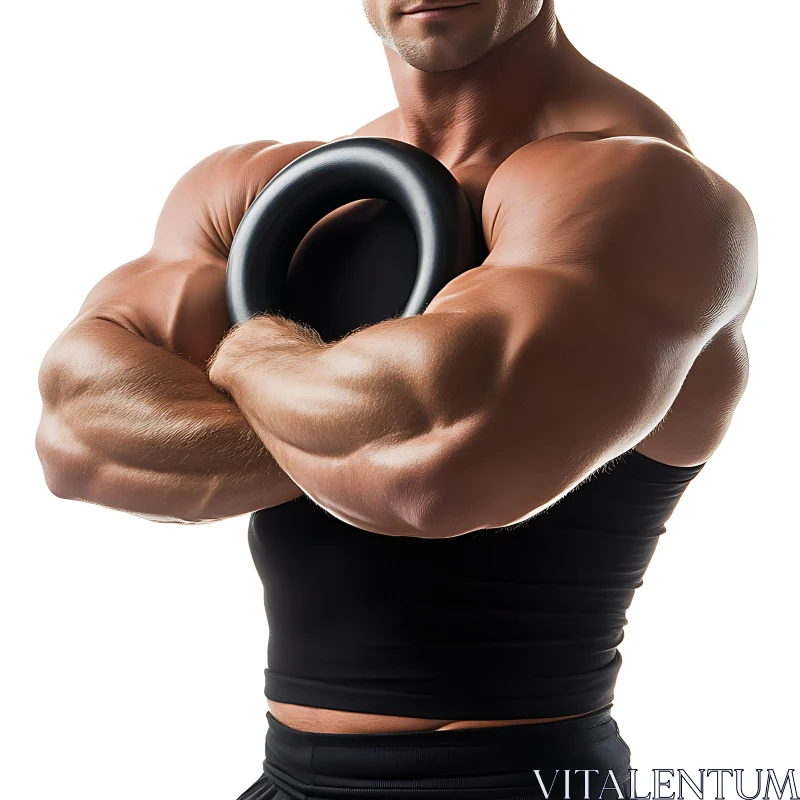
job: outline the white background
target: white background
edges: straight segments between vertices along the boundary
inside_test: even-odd
[[[14,3],[3,17],[3,219],[3,524],[0,582],[2,616],[0,796],[10,798],[187,798],[232,800],[260,775],[267,704],[262,694],[267,635],[259,583],[246,546],[246,516],[205,527],[158,525],[100,507],[57,499],[47,492],[33,447],[40,406],[35,376],[45,351],[72,318],[90,287],[111,269],[148,251],[160,207],[174,183],[192,164],[224,146],[259,139],[327,139],[346,134],[395,105],[382,47],[364,20],[358,0],[188,2],[177,0],[112,2]],[[559,15],[568,36],[590,59],[653,98],[682,125],[697,156],[737,186],[752,204],[759,228],[761,264],[758,294],[745,327],[751,362],[751,381],[723,445],[688,490],[673,517],[630,612],[614,712],[639,768],[800,768],[800,703],[797,686],[798,544],[794,375],[798,284],[795,53],[795,4],[781,1],[696,0],[672,4],[647,0],[558,0]]]

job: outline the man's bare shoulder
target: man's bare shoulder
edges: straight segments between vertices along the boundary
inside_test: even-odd
[[[157,225],[153,250],[164,256],[179,252],[195,251],[199,246],[205,249],[211,248],[221,256],[227,257],[237,227],[253,199],[280,170],[302,154],[324,143],[320,141],[307,141],[283,143],[272,140],[258,140],[243,144],[232,145],[216,151],[193,166],[181,177],[167,198]]]
[[[263,140],[222,148],[198,162],[180,178],[167,198],[159,218],[152,247],[148,253],[117,268],[104,277],[91,289],[75,320],[101,317],[135,333],[152,343],[184,356],[199,365],[204,362],[229,326],[224,287],[227,258],[234,235],[245,212],[255,197],[276,173],[293,160],[322,143],[314,141],[283,144],[274,141]]]
[[[487,186],[483,209],[483,224],[491,260],[499,264],[526,258],[531,264],[570,264],[584,270],[600,269],[623,285],[651,285],[656,293],[671,285],[678,292],[690,282],[707,284],[710,294],[720,293],[717,300],[729,308],[744,303],[754,289],[757,268],[755,223],[750,207],[735,187],[686,151],[658,138],[637,136],[600,137],[590,134],[564,134],[521,146],[498,167]]]
[[[523,214],[527,218],[564,222],[564,215],[585,217],[589,213],[596,217],[611,215],[619,222],[625,210],[629,219],[644,200],[646,205],[660,205],[679,214],[693,213],[698,207],[732,212],[740,222],[752,217],[752,213],[743,196],[733,185],[685,150],[656,137],[644,136],[625,136],[603,137],[589,132],[570,132],[531,142],[517,149],[498,166],[488,184],[484,199],[483,218],[490,244],[496,236],[499,224],[511,214]]]

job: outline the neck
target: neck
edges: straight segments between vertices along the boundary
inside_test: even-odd
[[[516,149],[516,141],[529,141],[546,123],[547,100],[563,70],[571,48],[557,21],[551,0],[547,0],[538,17],[517,35],[466,67],[446,72],[424,72],[409,65],[392,49],[385,47],[398,105],[398,137],[430,153],[447,165],[462,164],[477,158],[504,157],[510,147]]]

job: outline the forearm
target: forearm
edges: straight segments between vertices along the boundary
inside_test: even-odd
[[[204,371],[180,357],[148,342],[132,332],[101,318],[74,323],[48,353],[41,368],[40,383],[44,406],[36,443],[49,485],[56,494],[156,518],[177,521],[199,522],[239,515],[287,501],[302,493],[277,464],[234,404],[211,385]]]
[[[444,523],[440,516],[455,513],[454,468],[469,459],[478,470],[472,433],[480,426],[485,401],[499,377],[501,339],[490,325],[472,324],[467,331],[457,315],[424,316],[391,320],[348,337],[333,345],[323,345],[291,323],[271,316],[250,321],[227,337],[210,369],[211,378],[234,398],[245,417],[276,459],[306,493],[336,516],[367,530],[395,535],[419,535]]]

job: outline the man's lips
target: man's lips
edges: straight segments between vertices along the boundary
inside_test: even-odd
[[[457,3],[443,4],[439,5],[432,3],[421,4],[402,13],[405,16],[413,16],[417,18],[432,18],[446,15],[475,4],[472,1],[467,3]]]

